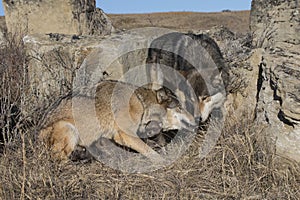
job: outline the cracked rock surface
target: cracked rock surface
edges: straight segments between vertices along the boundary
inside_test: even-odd
[[[251,30],[253,34],[253,41],[252,45],[257,49],[261,49],[262,58],[260,63],[258,92],[257,107],[257,119],[267,124],[269,132],[276,143],[277,152],[282,155],[300,161],[300,50],[300,9],[298,0],[253,0],[251,12]]]

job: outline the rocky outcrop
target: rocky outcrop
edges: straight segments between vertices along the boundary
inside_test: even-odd
[[[259,78],[257,82],[257,120],[267,125],[267,130],[276,144],[277,152],[282,155],[298,161],[300,161],[300,55],[299,51],[300,47],[300,6],[298,0],[253,0],[251,12],[251,31],[253,35],[253,45],[255,49],[259,49],[261,57],[259,64]]]
[[[103,38],[99,36],[79,36],[81,37],[59,34],[34,34],[25,36],[23,40],[27,50],[27,56],[29,59],[28,68],[29,84],[30,86],[22,109],[25,115],[33,111],[34,113],[34,108],[51,103],[52,100],[56,100],[61,95],[65,95],[71,90],[73,78],[75,74],[76,69],[78,69],[87,55],[96,47]]]
[[[0,47],[3,45],[6,39],[5,36],[7,31],[5,23],[5,18],[2,16],[0,16]]]
[[[48,33],[56,33],[82,35],[106,35],[111,33],[113,29],[111,22],[101,9],[96,8],[96,0],[87,1],[89,0],[49,0],[45,1],[31,0],[2,0],[4,7],[7,27],[9,32],[14,32],[23,34]]]
[[[61,95],[68,93],[71,89],[75,90],[78,87],[83,87],[89,91],[101,80],[105,79],[116,80],[123,78],[129,79],[135,82],[142,82],[147,79],[142,75],[143,69],[139,67],[144,65],[147,57],[148,47],[153,39],[167,32],[167,29],[149,29],[145,28],[114,34],[108,37],[94,36],[80,36],[80,37],[61,34],[37,34],[25,36],[24,40],[30,60],[28,71],[30,83],[30,90],[26,96],[29,98],[25,103],[23,110],[25,114],[33,111],[33,107],[40,105],[45,105],[50,99],[56,99]],[[76,81],[74,79],[76,73]]]
[[[0,27],[0,49],[1,47],[5,42],[5,37],[4,32]]]
[[[282,156],[295,160],[300,161],[300,55],[299,51],[300,47],[300,12],[299,5],[297,0],[291,0],[287,1],[281,0],[276,1],[270,0],[253,0],[251,14],[251,35],[238,35],[223,27],[217,27],[206,32],[218,43],[230,70],[231,76],[231,92],[226,103],[228,112],[235,115],[239,118],[246,113],[248,114],[262,126],[271,141],[275,144],[277,153]]]

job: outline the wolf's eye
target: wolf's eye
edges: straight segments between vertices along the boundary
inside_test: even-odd
[[[181,113],[182,112],[182,108],[183,107],[179,106],[176,108],[176,112]]]
[[[172,109],[178,107],[180,104],[178,100],[174,97],[170,97],[169,100],[167,107]]]
[[[207,95],[204,96],[199,98],[202,102],[205,101],[210,101],[211,97]]]
[[[201,99],[203,101],[207,99],[208,97],[208,95],[205,95],[205,96],[198,98]]]
[[[172,101],[168,104],[168,108],[172,109],[177,107],[177,104],[173,101]]]

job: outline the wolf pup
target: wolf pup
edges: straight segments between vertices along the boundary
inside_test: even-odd
[[[60,159],[64,159],[70,156],[70,155],[77,145],[83,146],[88,148],[92,143],[103,137],[111,140],[118,144],[132,149],[155,161],[160,158],[159,154],[146,144],[142,140],[138,135],[143,135],[150,137],[162,131],[185,128],[189,129],[195,125],[194,116],[182,109],[177,100],[172,97],[166,97],[167,93],[162,90],[155,91],[141,87],[138,88],[132,85],[121,82],[107,80],[98,83],[94,98],[79,95],[63,100],[57,108],[52,112],[48,118],[48,122],[40,132],[40,138],[50,146],[55,156]],[[74,117],[74,110],[82,116]],[[95,113],[89,111],[91,107],[94,109]],[[92,120],[96,118],[96,125]]]

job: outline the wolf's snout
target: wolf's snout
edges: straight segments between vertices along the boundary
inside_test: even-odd
[[[188,130],[190,131],[194,131],[197,127],[195,120],[186,119],[182,119],[181,122],[183,126],[183,128]]]
[[[199,122],[203,122],[202,119],[203,121],[202,117],[199,117],[199,121],[198,119]]]
[[[194,118],[197,120],[195,121],[202,122],[203,122],[203,120],[201,116]]]

